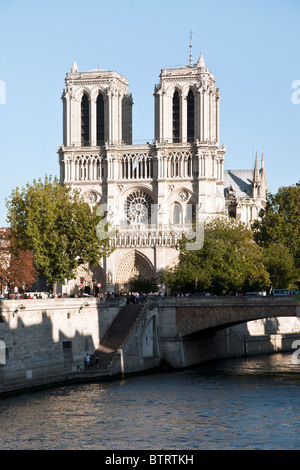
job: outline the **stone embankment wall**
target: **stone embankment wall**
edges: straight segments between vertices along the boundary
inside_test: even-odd
[[[99,345],[109,327],[124,305],[124,299],[112,299],[102,302],[92,298],[85,299],[59,299],[12,301],[0,301],[0,393],[68,381],[101,377],[101,372],[82,370],[87,353],[93,353]],[[292,351],[292,342],[300,339],[300,318],[296,316],[261,319],[230,327],[220,331],[198,332],[194,335],[183,336],[179,331],[182,326],[182,313],[179,308],[176,314],[176,302],[147,303],[114,357],[106,376],[118,376],[124,374],[137,373],[156,368],[164,361],[174,368],[185,368],[208,360],[285,351]]]
[[[119,355],[111,365],[110,370],[110,375],[136,373],[153,369],[154,369],[160,366],[162,360],[160,344],[159,325],[159,320],[158,311],[151,306],[145,304],[143,311],[131,329],[122,347],[119,351]]]
[[[94,352],[112,322],[119,312],[124,303],[120,300],[114,299],[110,302],[100,302],[93,298],[82,298],[80,299],[60,299],[9,301],[0,301],[0,346],[5,347],[0,352],[0,393],[15,390],[65,381],[68,376],[84,366],[85,356]]]

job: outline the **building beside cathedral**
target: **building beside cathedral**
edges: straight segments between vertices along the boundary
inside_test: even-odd
[[[115,71],[94,70],[87,72],[79,72],[75,60],[65,80],[66,86],[63,92],[63,145],[58,149],[61,182],[80,191],[91,206],[98,205],[113,229],[111,243],[115,250],[99,267],[91,267],[91,274],[79,273],[77,281],[69,283],[67,288],[72,290],[80,283],[79,279],[84,277],[84,285],[89,290],[100,284],[103,291],[119,291],[127,288],[129,279],[138,273],[151,279],[161,270],[177,263],[178,253],[174,247],[184,232],[188,237],[192,232],[192,220],[227,214],[250,225],[266,202],[267,187],[263,157],[260,169],[257,155],[255,166],[252,170],[224,170],[225,146],[219,144],[219,112],[220,94],[213,75],[200,55],[198,62],[177,68],[162,68],[159,80],[154,89],[155,114],[154,119],[155,134],[153,142],[142,145],[132,144],[132,112],[133,102],[127,79]]]

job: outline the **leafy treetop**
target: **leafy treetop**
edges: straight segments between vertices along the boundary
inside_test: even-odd
[[[76,277],[76,271],[79,266],[88,263],[95,265],[111,252],[108,238],[100,239],[97,235],[97,227],[103,217],[96,214],[96,207],[92,210],[79,193],[66,186],[61,185],[58,179],[46,176],[44,180],[34,180],[33,184],[28,184],[23,189],[15,188],[7,202],[8,214],[7,218],[15,244],[16,249],[27,250],[32,250],[36,269],[39,275],[43,276],[52,284],[60,283]]]

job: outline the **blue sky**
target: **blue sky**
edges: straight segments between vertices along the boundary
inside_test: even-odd
[[[256,150],[260,156],[264,151],[269,189],[273,194],[281,186],[295,184],[300,178],[299,138],[300,134],[300,92],[292,88],[293,83],[300,89],[299,32],[300,0],[184,0],[117,0],[113,1],[93,0],[80,1],[76,0],[0,0],[0,226],[6,226],[5,198],[9,197],[13,189],[46,175],[59,175],[57,148],[62,142],[62,105],[61,98],[65,76],[75,59],[80,71],[87,71],[99,67],[106,70],[116,70],[128,79],[134,102],[133,115],[133,138],[135,142],[146,142],[154,138],[154,85],[158,82],[161,69],[165,66],[180,66],[188,63],[190,27],[193,31],[193,60],[195,64],[202,52],[207,66],[214,74],[222,99],[220,107],[220,142],[227,146],[225,169],[253,168]]]

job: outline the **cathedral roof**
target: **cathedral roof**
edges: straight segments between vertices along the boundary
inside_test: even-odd
[[[254,175],[254,171],[250,169],[244,170],[224,170],[224,194],[226,198],[230,193],[234,192],[236,197],[241,198],[252,197],[252,184]]]
[[[105,70],[104,69],[96,68],[88,71],[91,72],[105,72]]]

